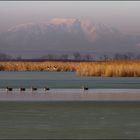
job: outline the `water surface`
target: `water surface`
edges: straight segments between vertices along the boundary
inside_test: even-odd
[[[105,89],[103,88],[126,89],[140,89],[140,77],[81,77],[77,75],[73,72],[0,72],[0,88],[5,88],[6,86],[15,87],[13,88],[25,87],[30,88],[31,86],[35,86],[39,88],[47,86],[51,88],[80,88],[84,85],[86,85],[90,88],[100,88]]]
[[[73,139],[77,138],[81,139],[82,138],[88,139],[89,138],[98,138],[111,139],[115,138],[117,139],[121,138],[130,139],[140,138],[140,102],[77,102],[20,102],[0,102],[0,138],[11,138],[15,139],[24,138],[32,139],[39,138],[37,139],[45,138],[52,139],[50,138],[64,139],[69,138]]]
[[[52,139],[68,139],[66,138],[74,139],[78,138],[79,139],[102,139],[100,138],[109,139],[124,139],[133,139],[140,138],[140,78],[138,77],[126,77],[128,78],[120,77],[115,78],[103,77],[80,77],[75,74],[76,73],[70,72],[5,72],[0,72],[0,100],[7,100],[5,101],[0,101],[0,139],[22,139],[37,139],[35,138],[41,139],[45,138]],[[82,85],[87,85],[90,89],[84,93],[81,87]],[[7,86],[15,88],[13,92],[6,92],[5,89]],[[34,86],[39,88],[38,91],[31,92],[30,86]],[[18,87],[24,87],[29,88],[24,92],[20,92]],[[52,89],[46,93],[42,88],[47,86]],[[120,99],[118,100],[112,100],[114,99]]]

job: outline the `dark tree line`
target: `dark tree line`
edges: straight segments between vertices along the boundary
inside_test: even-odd
[[[112,55],[108,54],[102,54],[98,55],[98,59],[96,56],[95,58],[95,54],[93,55],[88,53],[82,54],[78,52],[74,52],[73,54],[62,54],[61,56],[57,56],[54,54],[49,54],[43,57],[40,58],[47,59],[55,59],[70,60],[68,59],[77,60],[88,60],[86,61],[95,60],[103,60],[101,61],[106,60],[104,61],[109,60],[139,60],[140,58],[140,54],[136,54],[131,52],[121,53],[116,53]]]
[[[61,54],[63,55],[50,54],[50,53],[43,56],[39,58],[36,59],[40,60],[38,59],[57,60],[78,60],[82,61],[82,60],[86,61],[99,60],[103,61],[112,60],[140,60],[140,53],[136,54],[136,53],[129,52],[123,53],[116,53],[112,55],[108,54],[101,54],[97,56],[99,57],[96,57],[94,53],[94,55],[88,53],[82,54],[79,52],[75,52],[71,54]],[[0,54],[0,58],[1,62],[3,60],[23,60],[23,58],[21,56],[13,57],[7,54],[1,53]]]
[[[1,62],[3,60],[22,60],[22,57],[21,56],[13,57],[11,55],[0,52],[0,58]]]
[[[78,52],[74,52],[73,54],[63,54],[58,56],[54,54],[48,54],[44,56],[40,57],[40,59],[48,59],[53,60],[57,59],[62,60],[93,60],[93,57],[89,54],[85,54],[83,55]]]
[[[0,60],[9,60],[13,58],[9,55],[2,53],[0,53]]]

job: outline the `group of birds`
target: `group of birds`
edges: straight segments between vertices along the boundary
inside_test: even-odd
[[[6,90],[9,91],[13,91],[13,88],[9,87],[6,87]],[[82,88],[84,91],[90,89],[88,87],[84,86]],[[35,87],[31,87],[32,92],[33,91],[37,91],[37,88]],[[49,87],[45,87],[44,89],[45,91],[49,91],[51,89]],[[26,91],[26,88],[19,88],[21,92],[22,91]]]
[[[6,90],[9,91],[13,91],[13,88],[9,87],[6,87]],[[33,91],[37,91],[37,88],[35,87],[31,87],[32,92]],[[20,91],[26,91],[26,88],[19,88]],[[49,91],[51,89],[47,87],[44,88],[45,91]]]

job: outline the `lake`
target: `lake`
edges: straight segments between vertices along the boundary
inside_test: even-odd
[[[140,102],[0,102],[0,138],[5,139],[3,138],[20,139],[20,138],[27,139],[40,139],[46,138],[50,139],[54,138],[65,139],[77,139],[75,138],[83,139],[87,139],[92,138],[98,139],[102,138],[107,139],[117,139],[121,138],[130,139],[140,138]]]
[[[0,139],[7,139],[9,138],[14,139],[21,139],[19,138],[28,139],[39,139],[44,138],[53,139],[69,139],[67,138],[76,139],[88,139],[92,138],[97,139],[103,138],[106,139],[120,138],[131,139],[140,138],[140,78],[138,77],[116,77],[112,78],[106,77],[78,77],[75,73],[71,72],[6,72],[0,72],[0,133]],[[15,88],[13,92],[6,92],[4,88],[8,86]],[[31,92],[30,89],[31,85],[40,88],[37,92]],[[89,91],[83,92],[81,88],[82,85],[86,85],[90,88]],[[18,87],[24,87],[28,88],[27,91],[20,93]],[[41,89],[46,86],[52,89],[46,93]],[[114,97],[117,99],[123,99],[121,100],[113,101]],[[9,99],[9,101],[2,101],[2,99]],[[135,99],[133,101],[133,96],[137,95]],[[129,100],[124,100],[127,96]],[[95,99],[100,99],[98,101]],[[54,100],[54,96],[56,100]],[[65,99],[62,101],[61,99]]]
[[[8,86],[11,87],[15,88],[24,87],[29,88],[32,86],[39,87],[37,88],[42,88],[47,86],[51,88],[80,88],[84,85],[86,85],[90,88],[98,88],[102,89],[107,88],[116,89],[114,88],[121,89],[140,89],[140,77],[81,77],[77,75],[73,72],[0,72],[0,88],[4,88]]]

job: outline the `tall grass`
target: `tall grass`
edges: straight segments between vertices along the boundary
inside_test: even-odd
[[[10,61],[12,62],[0,62],[0,70],[3,71],[59,71],[63,72],[68,71],[75,71],[78,75],[83,76],[97,76],[116,77],[118,76],[123,77],[139,77],[140,75],[140,61],[125,61],[121,60],[123,61],[114,61],[96,62],[56,62],[52,61],[48,62],[16,62]]]
[[[77,68],[78,63],[74,62],[76,63],[70,62],[57,62],[51,61],[53,62],[49,61],[51,62],[24,62],[20,61],[22,62],[16,61],[8,61],[6,62],[0,62],[0,71],[76,71],[76,66]]]
[[[139,77],[140,75],[140,61],[108,61],[104,62],[99,62],[83,63],[79,64],[77,69],[77,73],[82,76],[97,76],[114,77]]]

